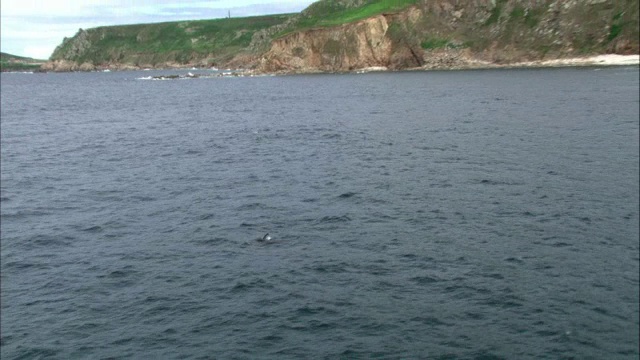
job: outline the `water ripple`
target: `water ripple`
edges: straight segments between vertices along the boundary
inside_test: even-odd
[[[639,165],[638,132],[638,105],[638,68],[590,69],[519,70],[199,79],[195,81],[136,82],[154,72],[46,74],[36,77],[2,76],[2,156],[1,207],[2,358],[225,358],[370,358],[401,359],[638,358]],[[255,241],[267,233],[274,238],[269,242]]]

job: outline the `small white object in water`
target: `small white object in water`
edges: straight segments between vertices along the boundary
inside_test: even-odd
[[[262,239],[262,241],[270,241],[271,239],[271,235],[270,237],[269,233],[268,233],[264,235]]]

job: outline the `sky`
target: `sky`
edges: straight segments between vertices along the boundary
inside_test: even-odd
[[[15,55],[31,57],[39,59],[48,59],[54,50],[62,41],[64,37],[72,37],[80,28],[85,29],[101,26],[186,20],[222,18],[229,14],[233,17],[299,12],[316,0],[210,0],[206,1],[170,0],[1,0],[0,5],[0,43],[1,51]]]

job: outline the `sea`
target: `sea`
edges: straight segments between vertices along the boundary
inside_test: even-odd
[[[0,356],[4,359],[639,359],[639,347],[639,197],[639,67],[608,67],[402,72],[245,77],[237,76],[198,76],[206,70],[1,74],[1,329]]]

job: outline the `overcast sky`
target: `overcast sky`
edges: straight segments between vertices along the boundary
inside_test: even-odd
[[[230,10],[232,17],[299,12],[315,0],[211,0],[205,1],[153,0],[2,0],[0,3],[0,43],[2,52],[42,59],[47,59],[64,37],[71,37],[81,28],[86,29],[99,26],[199,19],[225,18]]]

